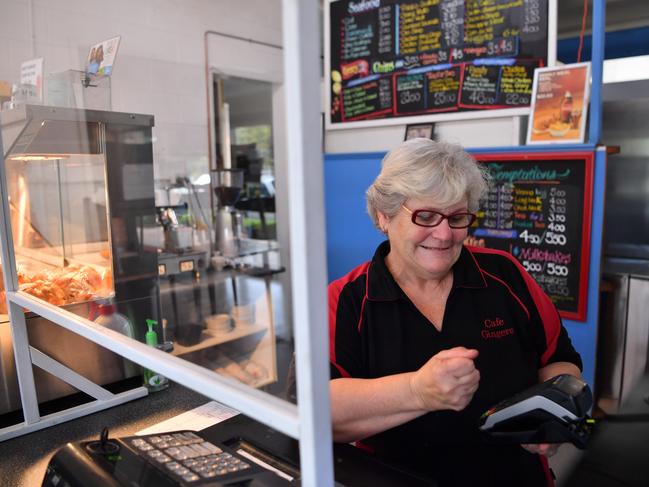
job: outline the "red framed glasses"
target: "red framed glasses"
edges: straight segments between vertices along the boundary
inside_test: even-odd
[[[402,204],[402,208],[411,214],[411,221],[416,225],[424,227],[436,227],[445,219],[448,221],[449,228],[462,229],[471,226],[477,217],[474,213],[462,211],[453,213],[449,215],[433,210],[425,209],[411,210]]]

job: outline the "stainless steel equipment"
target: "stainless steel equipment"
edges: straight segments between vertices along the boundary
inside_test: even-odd
[[[145,318],[159,319],[159,307],[156,250],[145,247],[141,239],[143,220],[154,219],[153,162],[151,135],[154,116],[26,105],[0,114],[13,234],[20,289],[91,320],[96,316],[96,299],[110,297],[114,300],[118,311],[131,321],[137,339],[144,341]],[[31,345],[98,384],[104,385],[125,379],[121,357],[38,316],[28,315],[27,324]],[[0,314],[0,333],[2,357],[0,375],[0,414],[19,409],[20,403],[7,315]],[[76,392],[72,387],[37,369],[35,375],[39,402],[43,403]]]
[[[220,251],[225,257],[236,257],[239,253],[239,245],[243,224],[243,217],[241,213],[235,209],[235,205],[238,200],[243,188],[244,180],[244,171],[240,169],[220,169],[213,172],[214,182],[214,190],[217,196],[218,204],[215,216],[215,244],[216,250]]]
[[[193,228],[188,225],[180,225],[174,208],[166,208],[158,208],[158,219],[164,230],[164,250],[168,252],[182,252],[193,247]]]
[[[649,260],[649,127],[646,122],[646,115],[649,110],[649,80],[643,80],[642,91],[621,87],[613,92],[611,85],[606,85],[610,100],[605,99],[603,110],[603,144],[620,146],[620,153],[610,157],[607,165],[604,246],[604,256]],[[633,83],[618,83],[618,85],[636,85]],[[625,95],[626,99],[618,98]]]
[[[597,358],[597,405],[608,414],[616,413],[621,405],[630,395],[637,382],[643,375],[647,367],[647,351],[649,347],[649,317],[646,311],[646,306],[649,301],[649,265],[639,264],[632,265],[622,259],[605,259],[602,281],[602,312],[600,318]],[[633,274],[640,272],[646,275]]]
[[[603,249],[604,256],[602,277],[595,392],[597,405],[606,412],[616,412],[620,404],[629,394],[638,379],[646,369],[649,352],[649,321],[645,306],[649,299],[649,172],[649,131],[646,121],[646,114],[649,109],[649,79],[629,82],[605,84],[603,88],[603,123],[602,142],[607,145],[620,147],[620,153],[609,157],[606,173],[606,195],[595,195],[606,198]]]

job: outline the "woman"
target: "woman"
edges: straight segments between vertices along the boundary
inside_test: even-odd
[[[463,245],[480,199],[486,188],[486,176],[478,164],[458,146],[415,138],[400,145],[384,158],[381,172],[367,192],[367,208],[374,223],[389,239],[379,246],[371,262],[365,263],[329,286],[330,325],[331,397],[334,441],[358,441],[378,455],[408,465],[431,476],[441,485],[505,485],[528,486],[551,484],[546,458],[556,450],[556,445],[518,445],[496,446],[485,443],[477,428],[480,415],[496,403],[539,382],[563,373],[580,376],[581,361],[571,344],[554,306],[536,283],[508,253]]]

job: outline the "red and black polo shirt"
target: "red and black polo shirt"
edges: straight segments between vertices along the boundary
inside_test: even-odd
[[[441,411],[431,413],[362,441],[378,453],[412,463],[419,469],[427,469],[443,485],[507,485],[507,477],[516,485],[544,485],[545,473],[537,456],[528,453],[518,446],[502,446],[486,445],[477,428],[481,414],[496,403],[538,382],[538,369],[550,363],[564,361],[582,367],[581,359],[573,347],[557,312],[549,298],[510,254],[495,250],[464,246],[453,270],[453,286],[448,298],[440,332],[418,310],[394,280],[384,262],[390,248],[387,241],[379,246],[372,261],[364,264],[329,285],[330,367],[332,377],[374,378],[416,370],[438,352],[458,346],[477,349],[476,367],[481,373],[480,385],[470,404],[461,412]]]

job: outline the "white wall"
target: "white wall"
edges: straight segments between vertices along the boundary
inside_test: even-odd
[[[116,111],[146,113],[155,115],[154,142],[155,179],[175,178],[176,174],[195,176],[208,171],[207,108],[204,69],[204,31],[213,30],[272,44],[281,44],[281,0],[8,0],[0,0],[0,79],[15,83],[19,81],[20,63],[31,58],[44,57],[46,74],[82,68],[90,45],[117,35],[122,36],[112,81],[112,109]],[[268,63],[267,48],[256,49],[254,44],[210,36],[210,67],[229,74],[244,76],[258,63],[264,67],[256,75],[262,80],[270,64],[271,81],[280,81],[281,63]]]
[[[525,130],[524,121],[525,117],[506,117],[500,118],[448,121],[435,123],[435,135],[436,139],[460,144],[466,148],[507,146],[514,146],[524,143]],[[388,151],[404,140],[406,125],[398,125],[367,128],[327,130],[325,139],[326,153],[379,152]]]

